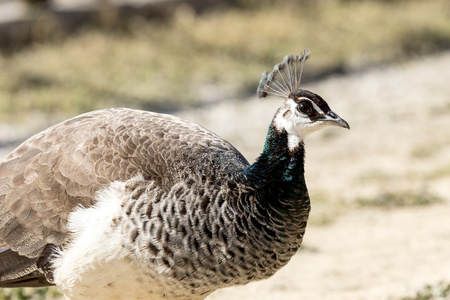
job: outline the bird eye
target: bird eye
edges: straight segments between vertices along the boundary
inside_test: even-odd
[[[312,110],[312,108],[309,103],[306,102],[304,101],[298,104],[298,110],[303,113],[305,114],[309,114]]]

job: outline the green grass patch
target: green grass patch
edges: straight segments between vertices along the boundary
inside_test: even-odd
[[[0,300],[58,300],[63,299],[62,294],[57,291],[55,287],[46,287],[42,288],[22,288],[4,289],[0,289]]]

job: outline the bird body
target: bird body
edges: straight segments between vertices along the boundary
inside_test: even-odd
[[[315,94],[298,89],[299,77],[296,83],[285,86],[290,92],[270,124],[264,148],[258,159],[251,165],[232,145],[213,133],[196,124],[168,115],[121,108],[96,111],[84,114],[49,128],[25,141],[0,164],[0,240],[5,249],[0,254],[0,283],[1,287],[56,285],[69,299],[203,299],[215,290],[269,277],[286,264],[299,248],[303,238],[310,209],[310,203],[304,176],[304,138],[310,133],[330,124],[348,128],[348,124],[331,111],[325,101]],[[261,81],[258,94],[263,97],[268,95],[266,91],[278,79],[275,75]],[[285,63],[303,65],[307,52]]]

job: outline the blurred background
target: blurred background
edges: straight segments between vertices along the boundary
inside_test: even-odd
[[[288,265],[269,280],[218,291],[207,298],[213,300],[236,299],[450,299],[450,2],[446,0],[92,0],[0,0],[0,160],[28,137],[60,121],[87,111],[110,107],[129,107],[174,114],[201,124],[227,139],[252,162],[262,150],[267,127],[281,100],[257,100],[255,92],[262,72],[271,70],[286,55],[310,48],[312,53],[303,73],[303,87],[321,95],[334,111],[350,123],[351,131],[334,128],[326,129],[306,139],[306,177],[313,206],[304,246]],[[62,299],[53,288],[45,289],[0,289],[0,299]]]

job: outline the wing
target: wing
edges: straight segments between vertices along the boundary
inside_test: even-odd
[[[38,287],[51,285],[47,281],[45,275],[38,270],[36,264],[36,259],[19,255],[18,253],[13,251],[6,245],[0,245],[0,288],[8,288],[24,286],[31,287]]]
[[[145,179],[154,181],[160,188],[167,191],[177,181],[189,172],[202,172],[211,177],[218,176],[217,172],[228,173],[232,169],[244,168],[248,163],[233,146],[216,135],[197,125],[172,116],[128,109],[109,109],[84,114],[54,126],[28,139],[8,156],[0,165],[0,241],[7,245],[12,251],[24,257],[37,259],[47,243],[62,246],[70,240],[70,234],[67,229],[66,225],[69,214],[78,206],[91,206],[95,201],[94,195],[98,190],[114,181],[125,181],[139,174],[143,175]]]

